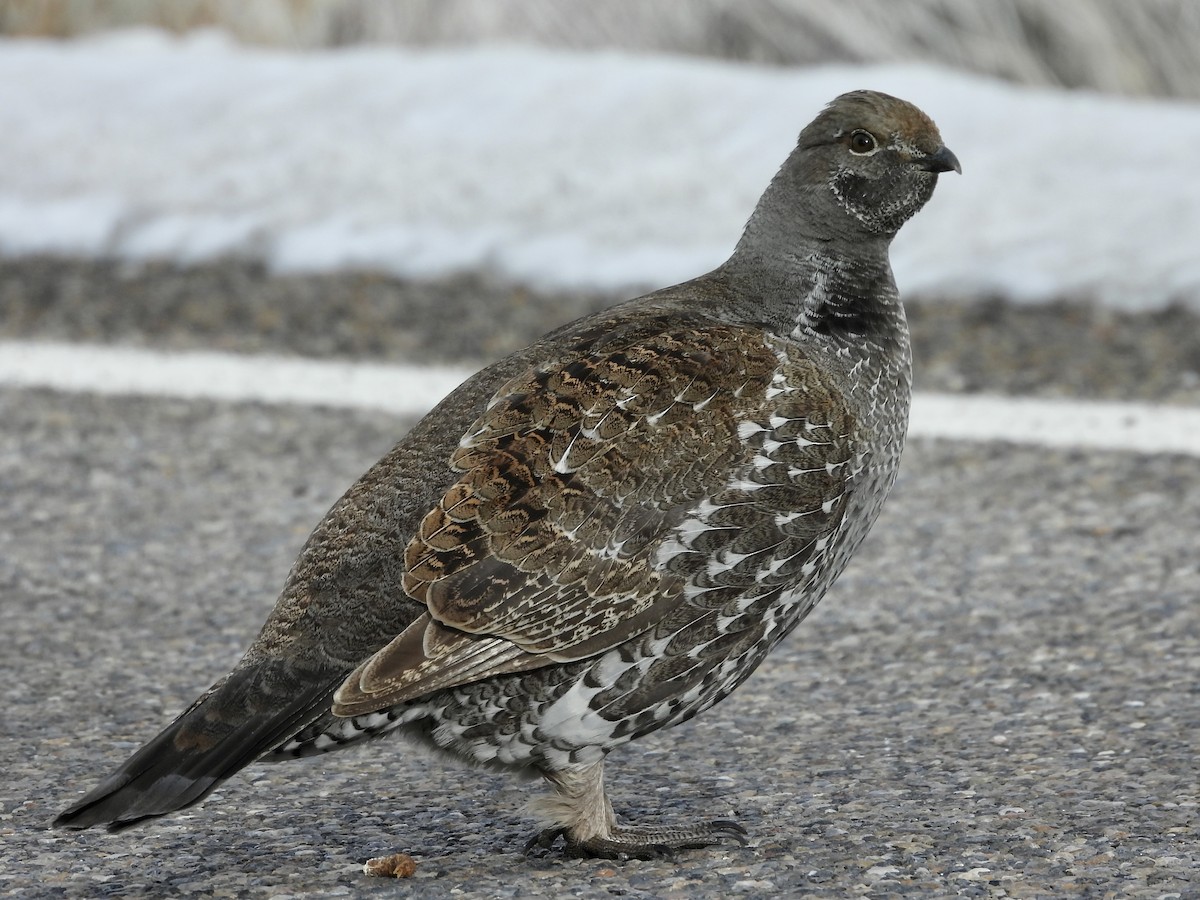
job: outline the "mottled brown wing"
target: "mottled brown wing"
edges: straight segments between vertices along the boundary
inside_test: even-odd
[[[664,541],[690,540],[686,525],[703,503],[722,497],[732,504],[725,535],[708,535],[701,543],[738,545],[738,532],[795,507],[798,490],[795,477],[778,485],[731,485],[737,471],[763,472],[752,464],[763,445],[755,433],[769,428],[781,360],[759,331],[715,323],[691,332],[665,331],[663,324],[641,321],[623,332],[581,342],[569,362],[523,375],[503,387],[461,441],[451,463],[462,474],[428,515],[406,549],[404,589],[430,611],[350,676],[337,695],[334,712],[346,716],[381,709],[433,690],[488,677],[596,655],[651,627],[679,605],[686,583],[697,583],[696,565],[671,552],[672,566],[663,564]],[[835,526],[841,512],[830,509],[828,498],[842,494],[844,475],[826,467],[832,457],[844,463],[846,447],[804,441],[810,464],[801,492],[812,493],[815,518],[803,531],[821,533]],[[725,576],[728,566],[719,570],[709,601],[743,591],[755,578]],[[831,404],[830,396],[804,398],[803,403]],[[757,508],[751,516],[740,505]]]

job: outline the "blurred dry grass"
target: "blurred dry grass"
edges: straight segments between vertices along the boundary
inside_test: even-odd
[[[777,64],[871,61],[925,60],[1026,83],[1085,87],[1118,93],[1200,98],[1200,2],[1189,0],[773,0],[359,0],[0,0],[0,34],[65,37],[108,28],[148,25],[179,31],[219,25],[242,41],[303,48],[358,43],[437,45],[502,41],[585,49],[612,48],[712,56]]]
[[[179,0],[10,0],[0,0],[0,32],[11,35],[65,38],[107,29],[149,26],[180,32],[207,27],[221,27],[245,42],[290,46],[310,46],[324,43],[320,30],[328,15],[345,3],[340,0]]]

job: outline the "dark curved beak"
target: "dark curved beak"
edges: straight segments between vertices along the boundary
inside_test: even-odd
[[[919,168],[927,171],[937,173],[952,171],[961,174],[961,166],[955,154],[943,146],[934,153],[914,161]]]

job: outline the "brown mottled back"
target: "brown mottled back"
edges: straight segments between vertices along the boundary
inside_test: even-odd
[[[841,508],[821,506],[844,492],[845,475],[837,469],[849,454],[841,442],[796,442],[795,398],[783,397],[764,411],[761,401],[781,372],[781,355],[759,332],[691,315],[688,330],[674,317],[640,318],[618,330],[577,335],[564,366],[528,372],[501,387],[477,421],[468,429],[450,463],[462,473],[426,517],[405,552],[404,590],[430,612],[340,691],[337,706],[342,715],[391,703],[456,681],[592,656],[646,630],[683,605],[686,620],[744,593],[779,547],[800,559],[802,547],[790,545],[835,526]],[[696,517],[699,504],[718,505],[727,524],[716,524],[687,554],[663,554],[666,541],[679,541],[678,526]],[[790,427],[760,430],[783,438],[768,465],[753,465],[764,439],[747,439],[747,427],[772,417],[786,419]],[[706,560],[722,551],[759,559],[716,575],[703,571]],[[773,524],[775,515],[798,508],[810,510],[800,534],[786,534]],[[475,641],[447,640],[443,626],[483,638]],[[685,586],[699,586],[700,599],[682,600]],[[796,576],[786,569],[765,579],[782,583]],[[841,404],[826,396],[826,417],[835,416]],[[471,657],[487,657],[485,666],[470,665]]]

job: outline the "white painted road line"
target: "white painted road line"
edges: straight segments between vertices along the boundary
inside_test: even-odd
[[[273,356],[243,355],[215,352],[167,352],[89,344],[0,342],[0,385],[113,395],[136,395],[376,409],[403,416],[421,415],[473,373],[473,369],[366,363]]]
[[[909,433],[913,437],[936,438],[978,442],[1005,441],[1018,444],[1159,454],[1173,453],[1200,457],[1200,408],[1117,402],[1058,400],[1015,397],[921,393],[914,396]]]
[[[0,386],[40,388],[114,395],[138,395],[375,409],[410,417],[422,414],[473,372],[466,368],[381,364],[206,352],[174,353],[98,345],[0,341]],[[920,394],[914,398],[909,436],[979,442],[1005,441],[1019,444],[1148,453],[1173,453],[1200,456],[1200,409],[1129,403],[1049,400],[978,395]]]

